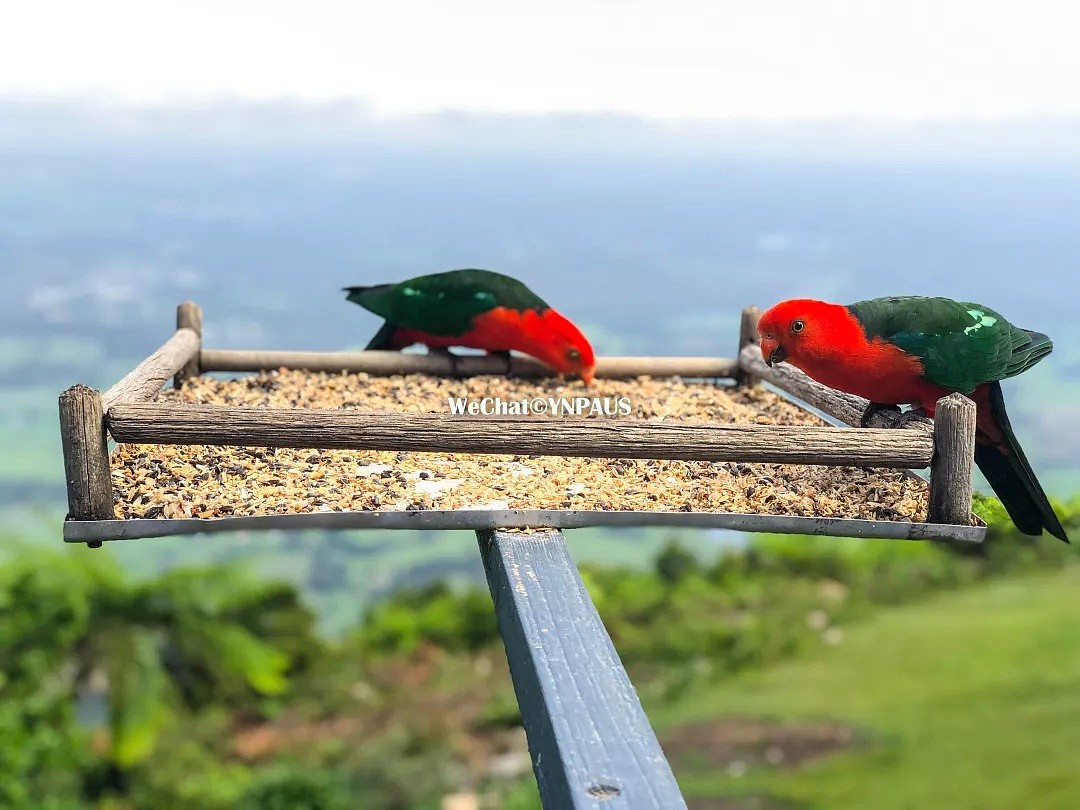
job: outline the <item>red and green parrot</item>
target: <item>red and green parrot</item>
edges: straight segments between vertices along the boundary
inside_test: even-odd
[[[347,299],[384,318],[385,322],[368,344],[366,349],[401,349],[417,343],[425,344],[430,350],[446,352],[452,346],[482,349],[490,353],[507,355],[514,350],[530,355],[562,374],[579,376],[587,385],[592,381],[595,362],[593,349],[581,330],[519,281],[503,274],[481,269],[461,269],[412,278],[395,284],[345,288]]]
[[[911,404],[933,417],[937,399],[957,391],[973,399],[977,407],[976,462],[1020,532],[1039,536],[1043,530],[1068,543],[1067,534],[1035,475],[1015,435],[1006,412],[1000,381],[1029,369],[1052,351],[1053,343],[1045,334],[1018,328],[987,306],[937,297],[908,296],[871,299],[848,306],[805,299],[783,301],[766,312],[759,321],[762,354],[769,364],[787,360],[824,385],[871,400],[863,421],[875,410]]]

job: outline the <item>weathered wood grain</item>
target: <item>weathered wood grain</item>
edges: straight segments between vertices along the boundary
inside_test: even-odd
[[[59,414],[69,509],[68,520],[115,520],[113,493],[104,423],[104,409],[101,394],[96,390],[83,385],[74,385],[59,397]]]
[[[740,330],[737,357],[741,356],[742,350],[748,346],[757,345],[759,341],[758,324],[762,313],[759,307],[753,305],[743,309],[740,321]],[[758,379],[750,369],[744,367],[740,364],[736,378],[737,384],[752,386],[757,384]]]
[[[455,360],[440,354],[416,354],[386,351],[329,352],[202,350],[200,357],[202,371],[251,371],[284,368],[324,371],[364,372],[375,375],[387,375],[420,373],[443,376],[471,376],[489,374],[502,375],[508,372],[505,358],[477,355],[461,355]],[[732,378],[738,370],[737,361],[728,358],[690,357],[602,357],[597,359],[596,376],[602,378],[625,378],[646,375],[655,377],[718,378]],[[510,375],[522,377],[547,377],[556,375],[553,370],[533,359],[514,355],[510,358]]]
[[[113,405],[108,414],[109,431],[118,442],[139,443],[490,453],[563,456],[789,463],[870,467],[919,468],[929,466],[933,448],[932,437],[901,430],[850,430],[828,427],[675,423],[614,419],[569,419],[518,417],[492,418],[431,414],[371,413],[350,410],[284,409],[138,403]]]
[[[192,329],[184,327],[177,330],[171,338],[103,395],[103,401],[106,411],[117,404],[148,401],[154,399],[168,380],[188,363],[198,353],[200,340],[198,334]]]
[[[961,394],[955,393],[939,400],[935,408],[934,431],[935,452],[932,462],[928,523],[963,524],[969,523],[973,489],[972,476],[974,459],[976,420],[976,404]]]
[[[200,374],[199,355],[201,348],[203,317],[201,308],[194,301],[185,301],[178,306],[176,316],[176,323],[177,329],[191,329],[199,339],[199,344],[192,356],[183,367],[176,372],[173,383],[175,388],[181,387],[186,379]]]
[[[782,363],[769,367],[762,358],[759,346],[755,344],[741,348],[739,359],[740,368],[772,384],[823,412],[850,426],[859,426],[863,414],[869,402],[865,399],[831,389],[813,380],[800,370],[788,363]],[[869,421],[869,426],[877,428],[890,428],[898,426],[900,415],[890,412],[875,414]],[[928,419],[911,419],[902,426],[907,430],[929,437],[933,431],[933,423]]]
[[[626,672],[584,586],[560,532],[553,530],[539,533],[478,532],[479,545],[521,713],[543,806],[549,810],[598,810],[602,808],[676,810],[687,806]]]

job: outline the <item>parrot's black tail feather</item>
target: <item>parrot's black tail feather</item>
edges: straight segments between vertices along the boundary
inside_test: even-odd
[[[395,350],[401,348],[394,341],[394,334],[397,328],[388,322],[384,323],[368,343],[364,350]]]
[[[1028,490],[1010,458],[993,445],[981,443],[976,446],[975,461],[1017,528],[1025,535],[1041,535],[1044,528],[1044,521],[1042,512]]]
[[[394,286],[393,284],[378,284],[380,285],[356,286],[341,288],[347,294],[346,299],[372,312],[369,296],[374,293],[378,294]],[[394,343],[396,327],[385,321],[364,349],[367,350],[393,350],[402,348]],[[385,314],[381,312],[376,314]]]
[[[1039,535],[1044,529],[1064,542],[1069,543],[1067,534],[1034,473],[1013,431],[1005,407],[1000,383],[989,383],[989,401],[992,415],[1003,434],[1005,450],[987,442],[976,443],[975,460],[1017,528],[1024,534]]]
[[[1050,338],[1043,333],[1022,329],[1016,331],[1011,356],[1006,365],[1005,376],[1009,378],[1029,369],[1050,354],[1053,349],[1053,344]]]
[[[346,299],[359,305],[364,306],[364,297],[369,293],[384,290],[395,285],[389,284],[378,284],[380,285],[359,286],[345,287],[341,290],[347,293]]]

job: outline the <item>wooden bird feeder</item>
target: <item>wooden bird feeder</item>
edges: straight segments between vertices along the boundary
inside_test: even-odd
[[[484,356],[450,357],[375,351],[340,353],[214,350],[202,348],[202,312],[192,301],[178,307],[176,332],[155,352],[104,394],[79,384],[62,393],[59,406],[69,506],[64,541],[99,547],[103,541],[238,530],[469,529],[477,532],[545,808],[669,808],[685,806],[663,754],[567,550],[561,530],[589,526],[679,526],[759,532],[981,543],[986,529],[971,513],[975,405],[956,393],[939,401],[935,421],[910,420],[897,427],[897,414],[875,414],[868,428],[856,428],[868,402],[821,386],[789,365],[767,367],[756,344],[757,307],[743,312],[736,358],[605,357],[597,359],[596,378],[678,377],[746,387],[766,382],[808,414],[823,414],[839,426],[690,423],[669,420],[516,418],[482,419],[442,413],[372,413],[359,410],[202,405],[157,401],[163,387],[208,372],[248,372],[278,369],[396,375],[468,376],[507,373],[506,359]],[[323,511],[265,514],[212,517],[148,517],[117,519],[108,439],[120,444],[486,454],[553,457],[667,460],[930,470],[927,514],[923,521],[714,511],[519,508]],[[546,377],[552,372],[530,359],[513,357],[508,371],[515,377]]]

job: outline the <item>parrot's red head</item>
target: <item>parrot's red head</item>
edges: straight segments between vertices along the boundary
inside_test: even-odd
[[[850,345],[852,328],[857,332],[861,329],[846,306],[811,299],[792,299],[775,305],[761,316],[758,326],[761,352],[767,364],[771,365],[785,360],[803,369]]]
[[[590,342],[576,325],[553,309],[549,309],[540,317],[540,323],[533,336],[533,345],[528,352],[561,374],[579,376],[588,386],[594,377],[595,356]]]

